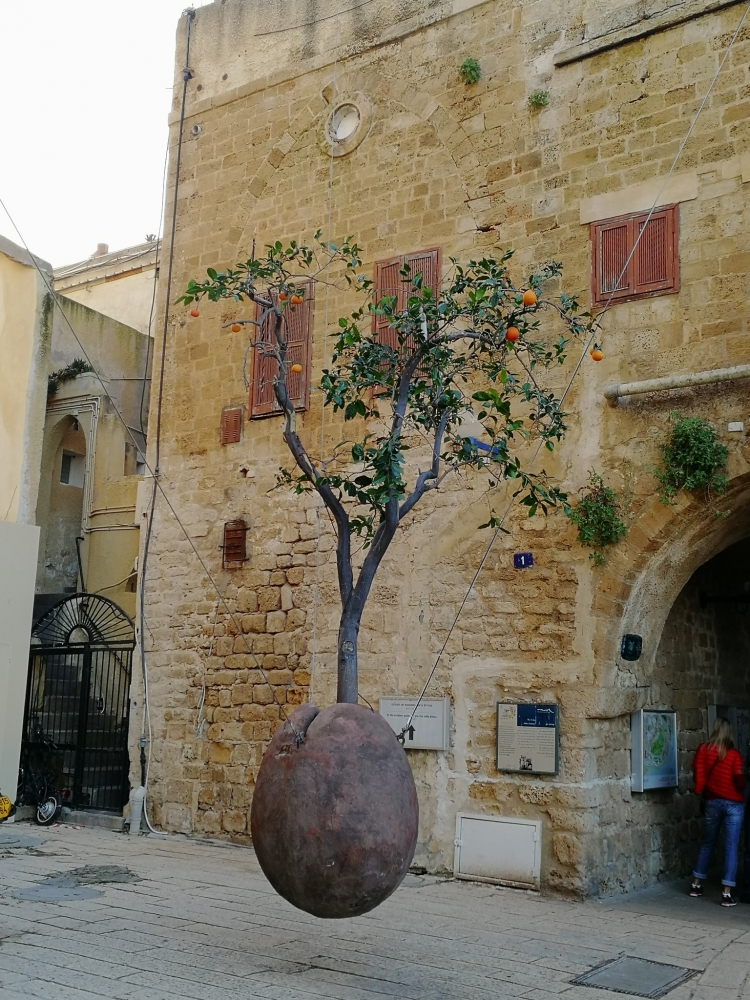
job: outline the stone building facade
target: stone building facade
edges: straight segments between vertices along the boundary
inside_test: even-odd
[[[750,23],[742,27],[689,137],[688,130],[737,29],[743,6],[714,0],[661,4],[658,11],[620,2],[520,3],[509,0],[390,0],[340,11],[335,3],[221,1],[198,9],[190,26],[190,70],[178,190],[172,302],[190,279],[249,257],[253,241],[309,239],[319,227],[334,239],[352,234],[365,253],[365,269],[401,254],[440,246],[443,262],[513,246],[518,275],[551,258],[565,265],[561,288],[590,294],[593,224],[674,204],[679,282],[648,295],[614,302],[603,323],[603,362],[585,358],[566,398],[571,430],[545,468],[574,495],[593,468],[628,497],[628,535],[597,568],[562,513],[528,519],[516,509],[493,549],[453,632],[427,694],[451,698],[451,750],[410,753],[422,809],[416,863],[432,871],[452,869],[456,813],[519,816],[542,820],[542,884],[578,894],[615,892],[689,869],[699,829],[697,805],[689,793],[689,756],[706,731],[708,703],[748,702],[746,650],[729,603],[700,604],[698,594],[709,585],[727,595],[743,583],[738,544],[750,534],[750,467],[745,434],[727,427],[747,420],[747,380],[635,395],[609,406],[603,390],[612,385],[748,364],[748,295],[750,176]],[[166,829],[213,837],[248,838],[250,801],[261,754],[286,705],[334,700],[338,604],[331,525],[319,505],[272,490],[278,466],[288,463],[277,417],[249,419],[241,369],[246,342],[223,325],[245,314],[239,305],[204,306],[195,320],[171,305],[166,353],[160,473],[166,496],[188,530],[186,538],[162,497],[156,503],[144,596],[152,726],[149,805],[153,822]],[[430,670],[487,544],[482,481],[447,482],[418,508],[381,567],[360,634],[361,693],[376,707],[380,696],[416,695]],[[659,503],[653,471],[674,410],[711,419],[729,450],[730,487],[719,511],[687,493],[670,506]],[[524,777],[495,769],[496,702],[556,702],[560,709],[560,769],[556,777]],[[630,781],[630,713],[649,705],[679,712],[680,788],[635,794]],[[305,441],[331,448],[343,434],[314,389],[332,348],[326,335],[355,304],[351,294],[332,288],[314,303],[310,405],[298,422]],[[222,526],[242,517],[248,526],[246,563],[222,566]],[[357,108],[359,126],[332,157],[324,130],[342,104]],[[187,23],[179,23],[170,183],[172,204]],[[240,442],[220,444],[221,414],[225,407],[244,407]],[[628,663],[619,654],[624,632],[643,636],[643,657]],[[480,82],[464,84],[458,68],[469,56],[481,64]],[[231,620],[193,550],[194,545],[236,618]],[[534,568],[514,570],[512,553],[533,551]],[[578,359],[575,351],[555,377],[561,390]],[[534,91],[547,92],[546,106],[529,104]]]

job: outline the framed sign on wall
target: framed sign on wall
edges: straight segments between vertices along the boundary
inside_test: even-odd
[[[497,703],[497,767],[498,771],[519,772],[531,774],[557,774],[559,765],[559,713],[557,704]]]
[[[401,733],[403,727],[409,725],[404,737],[404,748],[409,749],[447,750],[450,746],[449,732],[450,722],[450,705],[449,698],[423,699],[417,708],[417,698],[390,698],[382,697],[379,703],[379,711],[397,734]]]
[[[677,726],[677,713],[670,710],[644,710],[631,714],[631,752],[632,792],[642,792],[653,789],[678,787]]]

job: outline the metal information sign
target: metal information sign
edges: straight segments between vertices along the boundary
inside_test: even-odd
[[[652,789],[678,787],[677,722],[676,712],[672,711],[641,710],[631,715],[631,738],[632,792],[642,792]]]
[[[405,735],[404,745],[406,749],[449,750],[449,698],[423,699]],[[399,698],[380,698],[379,711],[396,733],[400,733],[409,720],[417,702],[416,698],[405,699]]]
[[[554,704],[541,704],[497,703],[497,769],[501,771],[521,772],[533,774],[558,774],[559,717],[558,706]]]

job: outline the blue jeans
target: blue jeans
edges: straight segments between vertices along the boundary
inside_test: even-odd
[[[702,880],[706,879],[708,866],[720,828],[724,825],[724,876],[721,884],[732,887],[736,886],[736,875],[738,863],[738,846],[744,811],[744,803],[721,799],[715,799],[706,801],[705,828],[704,839],[693,874],[696,879]]]

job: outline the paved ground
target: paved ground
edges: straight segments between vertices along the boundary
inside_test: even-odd
[[[39,997],[67,1000],[103,997],[127,1000],[235,1000],[382,1000],[386,997],[410,1000],[622,1000],[621,994],[571,984],[571,979],[594,966],[624,954],[681,965],[701,972],[668,994],[669,1000],[750,1000],[750,906],[721,910],[716,889],[703,900],[689,900],[682,885],[667,885],[609,902],[575,902],[486,886],[411,875],[393,897],[370,915],[346,921],[319,921],[295,910],[271,891],[249,849],[218,846],[176,838],[130,837],[101,830],[64,827],[43,831],[26,823],[0,826],[0,997],[4,1000]],[[12,846],[8,838],[21,836],[20,846]]]

